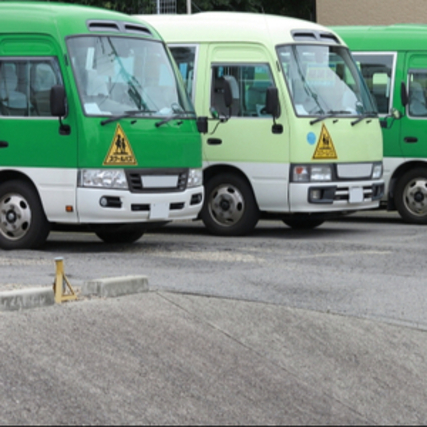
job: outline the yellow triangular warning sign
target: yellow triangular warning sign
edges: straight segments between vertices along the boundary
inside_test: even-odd
[[[137,165],[137,162],[131,147],[129,141],[124,132],[120,124],[117,124],[116,130],[109,150],[103,164],[104,166],[115,165]]]
[[[324,124],[322,124],[322,128],[316,147],[315,151],[312,158],[313,160],[318,159],[337,159],[337,154],[334,147],[331,136],[330,135]]]

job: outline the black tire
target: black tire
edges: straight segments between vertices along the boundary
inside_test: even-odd
[[[117,227],[112,225],[110,229],[104,229],[101,231],[96,231],[95,233],[100,239],[106,243],[110,244],[125,243],[132,243],[138,240],[144,235],[145,229],[128,225],[130,226],[123,226]]]
[[[226,236],[237,236],[249,234],[255,227],[259,219],[259,210],[251,188],[245,180],[239,176],[231,173],[225,173],[213,177],[205,183],[205,198],[201,213],[201,218],[209,232],[215,235]]]
[[[0,248],[7,250],[22,249],[34,249],[39,247],[45,243],[50,231],[50,226],[43,209],[38,193],[32,185],[26,182],[20,180],[6,181],[0,185]]]
[[[302,218],[298,218],[284,219],[283,222],[287,225],[293,229],[300,230],[306,230],[313,229],[321,225],[325,222],[325,220],[316,218],[308,218],[300,217]]]
[[[395,190],[395,205],[400,215],[405,222],[416,224],[427,224],[427,168],[416,168],[405,173],[397,182]]]

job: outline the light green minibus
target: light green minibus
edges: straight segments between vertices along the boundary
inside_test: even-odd
[[[346,45],[333,31],[315,23],[279,16],[246,13],[204,12],[191,15],[142,15],[138,18],[153,24],[168,44],[199,116],[209,116],[209,129],[202,140],[205,196],[201,217],[210,232],[220,235],[241,235],[252,231],[260,218],[277,218],[294,228],[311,228],[322,224],[325,219],[360,210],[377,208],[383,194],[382,165],[382,134],[374,105],[365,83]]]
[[[384,177],[386,188],[382,204],[389,210],[397,210],[407,223],[427,224],[427,40],[427,26],[416,24],[397,24],[388,26],[346,26],[333,28],[348,44],[369,88],[379,113],[383,132],[384,150]]]
[[[194,110],[174,61],[159,34],[149,25],[127,15],[102,9],[50,2],[0,2],[0,249],[34,248],[43,244],[51,230],[82,230],[95,232],[104,242],[132,242],[140,238],[147,227],[175,220],[195,219],[203,204],[201,140]]]

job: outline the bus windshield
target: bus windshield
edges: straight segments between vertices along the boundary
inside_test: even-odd
[[[303,45],[294,45],[280,46],[277,50],[279,58],[292,100],[295,111],[298,116],[321,116],[326,115],[341,116],[362,116],[368,114],[376,114],[376,109],[365,83],[348,49],[341,46],[313,45],[305,44]]]
[[[86,37],[81,36],[68,39],[67,43],[70,57],[84,112],[88,116],[117,116],[129,114],[156,116],[164,116],[194,114],[194,110],[184,89],[179,87],[171,60],[162,43],[146,40],[132,38],[99,36],[92,36]]]

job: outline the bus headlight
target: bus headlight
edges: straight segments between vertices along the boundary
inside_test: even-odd
[[[382,177],[383,171],[383,166],[381,162],[377,163],[374,163],[373,168],[372,175],[372,179],[379,179]]]
[[[332,175],[331,166],[329,165],[314,165],[312,166],[311,167],[311,181],[317,181],[315,182],[324,181],[331,181],[332,179]]]
[[[200,186],[203,184],[203,174],[202,169],[189,169],[187,183],[187,188],[190,188]]]
[[[332,180],[332,170],[331,165],[324,164],[320,165],[292,165],[292,182],[323,182]]]
[[[128,186],[126,176],[124,170],[120,169],[83,169],[79,171],[78,183],[80,187],[104,188],[115,189],[120,189],[127,190]]]

